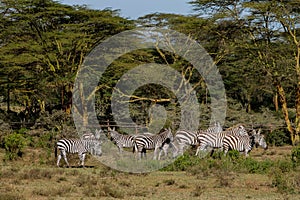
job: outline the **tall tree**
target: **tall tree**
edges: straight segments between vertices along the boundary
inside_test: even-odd
[[[0,11],[2,18],[0,39],[1,43],[0,48],[1,61],[0,61],[2,76],[0,82],[1,91],[6,91],[2,94],[5,98],[9,109],[10,102],[14,102],[29,108],[29,113],[36,104],[40,110],[44,110],[46,106],[56,105],[60,108],[70,111],[73,84],[78,68],[82,63],[85,55],[98,43],[102,40],[110,36],[120,32],[134,27],[133,22],[118,16],[118,11],[108,10],[91,10],[84,6],[69,6],[61,4],[51,0],[35,0],[31,1],[23,0],[4,0],[0,5]],[[10,98],[12,93],[15,99]]]
[[[232,43],[235,47],[230,55],[237,55],[240,53],[236,50],[242,50],[241,59],[248,60],[248,62],[242,62],[242,64],[247,63],[246,69],[254,68],[258,73],[256,78],[260,79],[259,76],[264,77],[263,80],[272,83],[273,87],[270,92],[276,91],[275,100],[278,94],[287,128],[289,132],[292,143],[295,144],[299,142],[300,120],[300,105],[299,74],[299,28],[299,2],[294,0],[290,1],[277,1],[273,0],[269,1],[263,1],[242,0],[238,1],[228,0],[224,1],[212,0],[196,0],[191,2],[199,12],[201,11],[216,19],[216,23],[232,21],[233,23],[242,25],[238,31],[240,31],[245,34],[241,43]],[[297,89],[293,92],[293,96],[296,96],[295,109],[296,115],[294,125],[288,110],[290,106],[291,108],[289,91],[293,88],[293,84]],[[247,78],[247,74],[241,71],[239,74],[246,74],[245,78]],[[296,72],[297,77],[291,76]]]

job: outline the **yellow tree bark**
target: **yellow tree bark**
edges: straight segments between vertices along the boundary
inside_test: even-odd
[[[276,87],[279,95],[279,99],[282,106],[282,110],[284,117],[287,128],[290,134],[290,137],[293,145],[296,145],[299,141],[299,136],[296,131],[299,126],[298,126],[295,131],[291,123],[289,116],[287,103],[286,96],[284,90],[282,86],[278,81],[276,84]]]

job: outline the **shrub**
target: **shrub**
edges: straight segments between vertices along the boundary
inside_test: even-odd
[[[291,156],[292,161],[295,163],[300,164],[300,146],[293,148]]]
[[[188,169],[188,168],[192,166],[197,165],[201,162],[201,159],[195,156],[192,156],[186,153],[185,154],[177,158],[173,163],[162,169],[164,171],[184,171]]]
[[[239,167],[240,169],[244,169],[249,173],[255,173],[262,174],[266,173],[274,166],[274,162],[270,160],[257,161],[250,157],[246,158],[240,159],[239,163]]]
[[[23,148],[24,148],[26,144],[26,140],[23,136],[22,134],[16,133],[12,133],[14,134],[7,135],[4,139],[4,145],[6,152],[6,159],[12,160],[17,158],[18,157],[22,157],[23,153]]]
[[[291,144],[291,141],[289,135],[285,129],[277,129],[271,132],[272,133],[267,134],[266,138],[266,142],[271,145],[276,146],[283,146],[289,144]]]

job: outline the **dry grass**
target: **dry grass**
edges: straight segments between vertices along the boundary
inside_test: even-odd
[[[88,157],[86,165],[95,167],[91,168],[57,168],[54,164],[41,164],[39,158],[37,150],[33,151],[35,156],[31,156],[31,149],[27,150],[23,159],[17,161],[2,163],[0,171],[0,200],[29,199],[91,199],[179,199],[239,199],[260,199],[264,200],[271,199],[286,199],[293,200],[300,199],[300,193],[285,193],[277,190],[279,188],[274,186],[274,179],[268,174],[258,174],[236,173],[229,172],[222,170],[216,173],[200,173],[198,174],[186,172],[165,172],[159,171],[146,174],[132,174],[116,172],[102,165],[91,157]],[[276,160],[289,156],[291,147],[283,147],[281,148],[270,148],[266,153],[262,150],[254,150],[251,154],[252,157],[259,160],[267,158]],[[300,175],[292,172],[287,175],[297,176],[292,184],[300,186]],[[0,149],[0,159],[2,159],[4,152]],[[33,157],[37,160],[30,161]]]

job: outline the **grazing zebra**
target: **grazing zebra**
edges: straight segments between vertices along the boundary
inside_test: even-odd
[[[119,153],[121,153],[123,152],[123,148],[131,148],[133,147],[133,143],[134,141],[135,135],[125,135],[121,134],[116,131],[115,132],[115,128],[111,129],[112,128],[108,128],[108,134],[112,142],[113,141],[115,143],[119,150]]]
[[[198,138],[199,134],[215,134],[219,133],[223,130],[221,125],[219,122],[215,122],[214,126],[207,128],[209,129],[204,130],[200,130],[196,132],[192,131],[181,130],[176,132],[174,139],[174,143],[177,147],[178,148],[174,147],[177,152],[174,153],[174,156],[181,155],[183,155],[183,150],[188,146],[197,146],[199,145]]]
[[[224,139],[223,144],[224,154],[226,155],[227,153],[230,149],[239,151],[240,152],[244,152],[245,156],[248,156],[248,154],[252,149],[255,144],[257,147],[260,146],[265,149],[267,149],[267,144],[265,140],[263,135],[260,134],[260,130],[257,134],[255,130],[251,136],[243,135],[245,136],[230,135],[226,135]]]
[[[211,151],[211,155],[213,153],[213,149],[218,149],[218,148],[222,149],[223,145],[223,141],[225,136],[228,135],[235,135],[248,136],[248,134],[244,126],[243,125],[239,125],[226,129],[227,130],[214,134],[216,133],[212,133],[200,132],[197,136],[197,140],[199,144],[199,145],[196,151],[196,156],[198,155],[200,151],[204,151],[208,149]]]
[[[158,150],[160,150],[161,151],[163,146],[166,144],[168,144],[173,141],[173,136],[171,131],[170,128],[161,133],[156,135],[143,135],[143,134],[135,136],[134,143],[133,152],[137,152],[139,154],[139,158],[141,159],[143,155],[143,152],[145,155],[145,150],[150,150],[154,149],[154,155],[153,159],[155,159],[157,158]]]
[[[58,158],[57,160],[57,164],[58,168],[60,163],[61,157],[63,157],[68,167],[69,167],[69,164],[67,160],[66,154],[69,153],[78,153],[79,159],[80,159],[79,164],[84,167],[84,163],[85,157],[87,152],[89,152],[93,155],[101,156],[102,154],[100,138],[100,134],[98,133],[94,136],[89,137],[91,138],[81,139],[61,139],[57,142],[55,150],[55,157],[59,157]],[[57,149],[59,149],[60,153],[58,156],[57,155]]]

